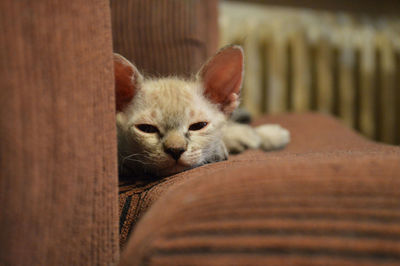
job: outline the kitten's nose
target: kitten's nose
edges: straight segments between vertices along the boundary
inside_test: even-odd
[[[176,160],[178,160],[185,151],[185,149],[183,148],[165,148],[165,152],[170,155]]]

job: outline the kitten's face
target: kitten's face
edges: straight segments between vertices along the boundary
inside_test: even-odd
[[[230,46],[222,49],[203,66],[193,80],[187,81],[175,78],[145,79],[131,63],[120,55],[114,54],[118,138],[118,149],[120,176],[146,174],[161,176],[169,175],[207,163],[227,159],[227,152],[222,140],[221,130],[227,118],[237,105],[243,74],[243,53],[241,48],[236,46]]]
[[[216,106],[203,96],[204,87],[198,82],[189,82],[177,79],[167,78],[166,79],[150,80],[143,81],[141,90],[136,94],[134,99],[124,112],[118,114],[117,119],[119,134],[124,136],[119,148],[121,152],[120,163],[129,168],[143,167],[149,174],[162,176],[171,174],[201,165],[210,160],[217,153],[221,160],[227,156],[222,144],[220,130],[227,118]]]

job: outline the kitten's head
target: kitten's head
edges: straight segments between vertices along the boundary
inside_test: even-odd
[[[121,174],[132,173],[146,173],[158,176],[163,176],[172,174],[204,164],[204,163],[226,159],[227,153],[221,138],[221,129],[227,118],[238,105],[238,100],[243,77],[243,52],[239,46],[229,46],[222,49],[215,55],[207,61],[193,79],[187,80],[172,78],[147,79],[142,76],[133,64],[118,54],[114,54],[117,117],[119,160]]]

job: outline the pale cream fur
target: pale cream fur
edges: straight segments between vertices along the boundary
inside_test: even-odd
[[[121,56],[116,54],[115,62],[133,70],[132,81],[131,85],[120,82],[118,86],[124,98],[124,86],[132,86],[133,96],[129,103],[118,111],[116,119],[118,132],[118,155],[120,176],[140,177],[145,176],[164,176],[173,174],[208,163],[226,160],[229,152],[236,153],[249,149],[261,148],[265,150],[280,149],[290,142],[290,133],[278,125],[265,125],[255,128],[229,121],[229,116],[239,103],[239,95],[243,71],[243,50],[237,46],[229,46],[222,49],[210,60],[203,67],[193,79],[185,80],[174,77],[151,79],[144,78],[131,63]],[[206,126],[194,129],[190,126],[203,121]],[[141,129],[141,124],[154,128],[151,132]],[[214,82],[208,88],[204,88],[205,80]],[[211,95],[207,94],[210,88],[217,94]],[[170,150],[180,151],[178,156]],[[115,68],[123,72],[124,68]],[[206,76],[203,81],[202,75]]]
[[[219,110],[218,106],[212,103],[203,96],[203,89],[200,82],[194,81],[187,81],[176,78],[144,79],[141,88],[125,111],[117,114],[117,123],[119,139],[119,149],[120,171],[136,171],[136,175],[147,174],[162,176],[169,175],[208,163],[227,159],[227,149],[231,152],[241,152],[248,148],[252,149],[261,148],[265,150],[270,150],[284,147],[290,140],[289,132],[278,125],[264,125],[254,129],[250,126],[228,121],[226,116]],[[187,142],[186,150],[177,162],[163,150],[163,144],[168,141],[177,142]],[[136,128],[136,124],[147,124],[156,125],[161,135],[145,133]],[[206,127],[198,131],[189,131],[188,129],[191,124],[203,121],[209,122]]]
[[[182,80],[177,78],[145,79],[132,102],[124,111],[117,114],[117,122],[119,141],[120,165],[128,166],[129,170],[136,170],[155,175],[168,175],[213,161],[227,159],[227,152],[221,140],[221,130],[226,122],[226,117],[218,108],[203,96],[203,89],[200,82]],[[164,144],[170,140],[187,142],[186,150],[177,162],[164,151]],[[147,124],[156,125],[161,134],[153,134],[145,133],[136,128],[136,124]],[[209,123],[206,127],[197,131],[189,131],[188,129],[191,124],[204,121]]]

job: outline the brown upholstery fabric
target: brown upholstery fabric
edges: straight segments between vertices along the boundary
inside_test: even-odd
[[[127,211],[134,219],[141,218],[124,250],[121,265],[273,265],[281,264],[318,265],[395,265],[400,263],[400,148],[371,142],[344,127],[337,121],[327,116],[314,114],[270,116],[257,122],[278,122],[289,129],[292,135],[292,142],[285,150],[271,152],[251,151],[232,157],[227,161],[203,166],[121,194],[120,201],[130,193],[133,207]]]
[[[21,1],[5,0],[0,2],[0,172],[0,265],[109,265],[117,261],[119,254],[118,237],[117,180],[115,115],[110,8],[108,1],[99,0],[41,1]]]
[[[207,58],[216,52],[218,41],[217,12],[217,0],[190,1],[184,0],[160,0],[156,1],[140,0],[111,0],[114,50],[133,62],[138,68],[146,74],[159,76],[172,75],[189,75],[197,71]]]

